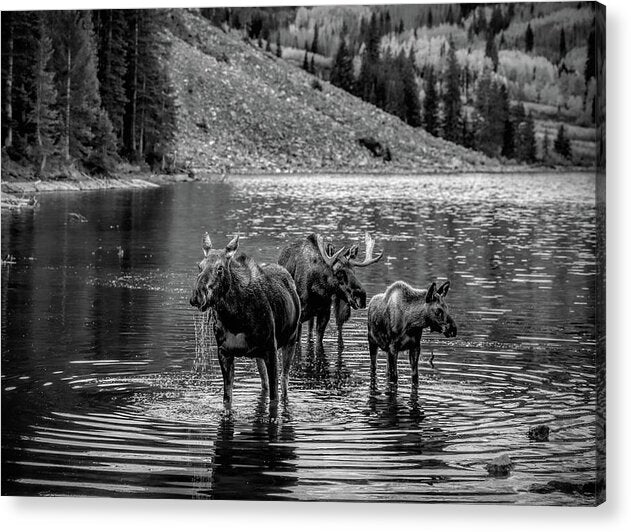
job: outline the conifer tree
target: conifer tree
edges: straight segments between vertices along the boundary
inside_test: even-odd
[[[91,16],[90,11],[59,11],[50,13],[54,50],[53,59],[59,104],[59,112],[62,125],[60,137],[61,152],[66,162],[70,162],[72,158],[82,161],[87,161],[91,153],[95,131],[104,124],[97,119],[101,103],[96,69],[97,63]],[[116,147],[107,147],[114,150]]]
[[[354,87],[353,62],[353,57],[346,45],[346,36],[342,34],[337,52],[334,59],[330,80],[332,84],[349,92],[352,92]]]
[[[496,72],[498,67],[499,62],[499,58],[494,36],[492,31],[489,30],[487,33],[487,37],[485,51],[485,56],[490,58],[492,62],[493,66],[493,71]]]
[[[521,102],[514,111],[515,135],[515,155],[518,160],[529,163],[535,162],[536,158],[536,141],[534,125],[534,121],[530,112],[527,115]]]
[[[588,37],[587,48],[587,59],[586,59],[584,75],[586,84],[587,85],[590,79],[596,75],[596,51],[595,32],[595,28],[593,25]]]
[[[429,65],[425,68],[424,87],[425,97],[423,101],[423,119],[422,121],[424,129],[436,137],[438,133],[438,97],[436,89],[436,80],[433,67]]]
[[[433,26],[433,14],[431,9],[430,7],[429,12],[427,18],[427,26],[428,28],[432,28]]]
[[[165,68],[165,61],[168,54],[169,43],[163,39],[160,26],[165,11],[159,10],[130,10],[125,12],[128,22],[128,68],[126,87],[128,102],[125,115],[124,132],[125,153],[133,160],[140,161],[150,154],[161,156],[173,138],[176,126],[173,94]]]
[[[547,128],[544,133],[544,135],[542,143],[542,158],[545,162],[549,159],[550,149],[550,143],[549,136]]]
[[[532,52],[534,45],[534,35],[530,24],[528,24],[525,34],[525,51],[529,53]]]
[[[489,25],[489,30],[493,36],[497,35],[504,27],[504,21],[502,12],[499,3],[494,5]]]
[[[127,100],[125,92],[125,79],[127,71],[126,51],[127,23],[123,10],[96,10],[94,14],[98,53],[98,75],[102,104],[110,119],[117,138],[122,140],[123,134],[123,120]]]
[[[314,59],[314,54],[312,54],[311,57],[309,68],[309,73],[311,73],[313,75],[317,74],[316,73]]]
[[[447,57],[447,66],[445,74],[445,88],[443,94],[443,137],[454,142],[458,141],[461,137],[461,129],[459,124],[461,113],[460,80],[461,70],[456,57],[454,40],[450,39],[449,45],[450,45]]]
[[[401,50],[398,60],[399,65],[402,90],[402,96],[403,106],[402,119],[408,124],[413,127],[419,127],[421,124],[421,118],[420,113],[421,109],[418,86],[416,80],[413,55],[411,50],[408,57],[404,57],[403,50]]]
[[[275,52],[277,57],[282,58],[282,52],[280,35],[280,31],[278,31],[276,37],[276,50]]]
[[[554,142],[554,150],[562,156],[567,159],[571,159],[572,154],[570,140],[566,137],[565,125],[560,125],[557,131],[557,135]]]
[[[303,60],[302,69],[308,72],[309,72],[309,67],[308,52],[305,48],[305,52]]]
[[[560,59],[564,58],[567,52],[566,47],[566,40],[564,28],[561,28],[560,37],[559,49]]]
[[[319,28],[317,22],[314,27],[314,34],[312,42],[311,49],[312,54],[316,54],[319,53]]]
[[[454,18],[452,10],[452,6],[450,3],[449,5],[446,17],[446,23],[449,25],[453,25],[454,23]]]
[[[38,12],[36,16],[37,20],[37,41],[35,45],[35,56],[32,68],[32,75],[34,91],[33,105],[27,120],[34,126],[34,150],[33,157],[40,175],[44,173],[46,169],[47,158],[55,152],[55,144],[58,131],[58,115],[55,109],[57,94],[54,83],[54,74],[51,69],[50,65],[52,54],[52,42],[45,19],[45,12]]]

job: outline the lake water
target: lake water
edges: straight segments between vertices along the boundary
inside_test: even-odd
[[[14,256],[14,263],[2,266],[2,493],[6,495],[86,495],[90,496],[383,501],[593,505],[593,491],[566,487],[590,485],[596,479],[595,372],[595,177],[587,174],[479,176],[234,177],[223,183],[187,183],[146,190],[45,193],[37,210],[2,214],[1,257]],[[377,389],[370,389],[365,310],[355,312],[345,328],[345,348],[339,351],[334,323],[329,324],[322,354],[305,345],[293,368],[289,397],[272,420],[254,363],[237,360],[233,411],[223,411],[221,376],[216,359],[202,371],[195,359],[194,309],[187,303],[201,257],[200,239],[206,229],[218,247],[240,232],[240,249],[262,262],[275,262],[284,243],[317,230],[337,244],[359,242],[367,229],[377,238],[376,249],[386,253],[377,265],[358,271],[369,298],[399,278],[424,289],[432,280],[451,279],[450,310],[459,327],[456,339],[428,333],[423,338],[419,389],[412,390],[407,355],[399,356],[399,387],[391,389],[385,381],[385,356],[380,352]],[[507,478],[490,477],[484,465],[501,454],[509,454],[515,467]],[[549,442],[530,442],[527,430],[542,423],[551,427]],[[88,222],[71,222],[69,212],[82,214]]]

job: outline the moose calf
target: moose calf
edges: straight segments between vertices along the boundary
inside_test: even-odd
[[[376,364],[378,347],[387,353],[387,375],[391,382],[397,382],[397,359],[399,351],[408,350],[413,384],[418,385],[418,361],[421,349],[421,338],[423,329],[428,328],[432,331],[442,333],[447,337],[455,337],[457,333],[456,323],[449,314],[445,299],[451,283],[447,281],[437,289],[434,281],[427,290],[416,289],[401,280],[390,285],[385,292],[374,296],[368,305],[368,339],[371,362],[371,373],[374,377],[376,373]]]

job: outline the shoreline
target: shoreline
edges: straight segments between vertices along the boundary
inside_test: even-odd
[[[430,170],[421,171],[403,170],[393,171],[369,170],[333,170],[328,171],[320,169],[314,172],[297,171],[277,172],[267,172],[255,169],[227,174],[221,174],[200,169],[189,174],[152,174],[139,172],[132,177],[128,175],[121,175],[114,177],[101,178],[86,176],[81,179],[42,179],[34,181],[12,180],[4,180],[0,181],[2,211],[36,207],[38,203],[36,195],[47,192],[75,192],[99,190],[146,189],[186,182],[207,182],[228,180],[232,177],[242,177],[261,176],[265,177],[284,176],[307,177],[324,175],[337,176],[346,176],[355,174],[388,176],[425,175],[445,175],[449,176],[479,174],[524,174],[533,175],[552,172],[568,174],[577,173],[598,173],[598,168],[574,167],[557,167],[515,166],[500,166],[462,170]]]

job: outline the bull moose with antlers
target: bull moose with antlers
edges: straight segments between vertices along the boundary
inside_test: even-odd
[[[199,264],[199,274],[189,303],[202,311],[213,309],[216,317],[215,332],[218,348],[218,355],[224,383],[224,403],[228,408],[231,404],[234,375],[234,358],[238,356],[256,358],[264,390],[269,388],[270,400],[276,402],[278,394],[277,349],[282,351],[282,394],[287,393],[289,371],[299,330],[300,302],[293,279],[284,268],[276,264],[262,266],[243,254],[236,256],[239,240],[238,235],[223,249],[213,249],[208,233],[202,239],[204,258]]]
[[[318,348],[322,349],[324,332],[330,319],[331,305],[335,301],[339,335],[341,336],[341,326],[350,316],[350,309],[366,308],[366,293],[355,274],[354,267],[366,267],[379,261],[383,254],[373,257],[374,240],[367,232],[366,237],[366,258],[362,261],[357,260],[358,246],[353,246],[347,250],[344,246],[336,251],[330,245],[326,245],[321,235],[311,234],[302,240],[291,243],[283,249],[278,261],[280,265],[285,267],[295,281],[301,305],[301,323],[316,321],[316,339]],[[298,344],[300,341],[301,325],[298,334]]]

